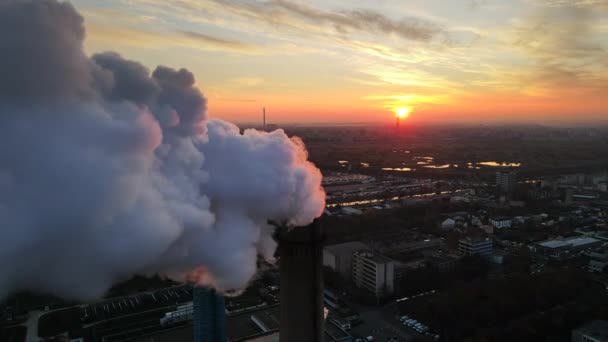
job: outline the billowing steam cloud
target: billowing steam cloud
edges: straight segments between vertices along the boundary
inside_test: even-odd
[[[206,120],[206,99],[194,85],[194,76],[188,71],[159,66],[151,73],[142,65],[111,52],[86,57],[81,49],[85,33],[82,18],[70,4],[49,0],[0,0],[0,188],[0,297],[18,289],[30,289],[85,299],[102,295],[111,284],[135,273],[163,273],[176,279],[214,285],[220,289],[242,288],[255,273],[257,255],[271,260],[275,247],[267,219],[287,221],[295,225],[308,224],[323,211],[324,194],[320,186],[321,174],[308,160],[302,141],[288,138],[281,130],[270,133],[247,130],[242,135],[236,126],[219,120]]]

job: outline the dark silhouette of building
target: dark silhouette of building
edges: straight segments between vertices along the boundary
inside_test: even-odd
[[[226,341],[225,332],[225,308],[223,296],[216,293],[215,290],[202,287],[194,287],[193,292],[193,310],[194,338],[194,342],[211,342]]]
[[[496,172],[496,185],[501,192],[509,195],[513,195],[517,182],[517,176],[516,171],[512,170],[501,170]]]
[[[285,228],[280,229],[278,235],[280,259],[280,300],[281,304],[280,331],[280,342],[323,342],[324,320],[323,296],[322,261],[323,234],[317,220],[308,226],[295,228],[290,230]]]

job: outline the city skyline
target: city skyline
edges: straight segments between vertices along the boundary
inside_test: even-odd
[[[266,106],[271,123],[391,123],[398,107],[413,109],[408,122],[428,123],[432,122],[489,123],[519,122],[538,123],[590,123],[605,120],[608,101],[601,93],[608,85],[608,66],[605,61],[608,38],[608,6],[603,1],[520,0],[507,3],[489,0],[446,2],[436,1],[383,1],[371,3],[360,1],[274,1],[186,0],[167,2],[152,0],[121,1],[75,0],[74,4],[84,17],[87,31],[86,54],[109,50],[119,51],[126,59],[140,60],[150,69],[159,64],[177,67],[188,64],[207,99],[210,116],[240,122],[260,122],[262,107]]]

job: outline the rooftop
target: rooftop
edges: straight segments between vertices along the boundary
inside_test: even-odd
[[[597,242],[601,240],[589,237],[573,237],[559,240],[550,240],[538,243],[539,245],[547,248],[558,248],[571,246],[576,247]]]
[[[482,238],[466,237],[462,239],[460,239],[460,242],[471,243],[480,243],[491,242],[493,241],[489,238]]]
[[[227,329],[226,329],[228,341],[278,341],[278,335],[280,324],[280,305],[274,305],[268,307],[256,309],[250,311],[227,317]],[[329,321],[325,322],[325,341],[329,342],[340,341],[351,336],[343,330]],[[262,329],[259,324],[255,324],[253,317],[257,321],[263,323],[266,330]]]
[[[326,250],[335,255],[351,254],[356,251],[363,250],[368,250],[369,248],[368,246],[359,241],[352,241],[352,242],[330,245],[324,247]]]
[[[368,251],[363,252],[359,254],[367,258],[367,259],[372,261],[376,263],[388,263],[392,261],[391,259],[386,257],[379,254]]]
[[[226,331],[228,341],[240,341],[252,337],[257,337],[262,335],[265,333],[278,330],[280,325],[280,305],[273,305],[273,306],[252,310],[227,317],[227,327]],[[265,329],[254,322],[256,321],[262,323]]]
[[[512,218],[507,216],[497,216],[499,217],[494,217],[493,220],[498,221],[507,221],[512,220]]]

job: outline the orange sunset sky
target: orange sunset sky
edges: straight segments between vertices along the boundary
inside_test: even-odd
[[[210,116],[240,122],[258,122],[263,105],[268,109],[269,121],[279,123],[333,123],[392,122],[396,107],[413,108],[409,120],[416,122],[486,122],[577,123],[608,122],[608,0],[380,0],[326,1],[270,0],[76,0],[71,1],[84,16],[87,29],[86,53],[115,50],[127,58],[141,61],[151,69],[160,64],[187,68],[195,74],[198,85],[207,97]]]

